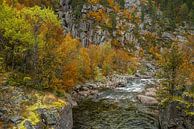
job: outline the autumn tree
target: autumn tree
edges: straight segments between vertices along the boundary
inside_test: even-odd
[[[51,9],[42,9],[37,6],[30,8],[26,7],[19,10],[11,7],[4,3],[2,6],[0,18],[1,20],[0,24],[1,24],[0,30],[2,35],[6,40],[2,45],[3,49],[2,53],[4,61],[6,65],[7,69],[15,70],[24,74],[23,77],[27,76],[29,78],[36,82],[36,85],[44,84],[42,83],[45,82],[44,76],[40,73],[46,73],[46,69],[49,70],[48,64],[44,65],[49,62],[49,59],[53,59],[54,55],[55,54],[51,55],[51,53],[59,42],[60,36],[57,36],[63,34],[60,23],[57,17]],[[50,61],[50,66],[52,66],[51,63]],[[39,76],[35,75],[38,74]],[[19,77],[22,78],[22,76]]]
[[[57,69],[56,78],[52,81],[52,85],[55,86],[56,86],[57,89],[67,89],[71,88],[76,84],[79,82],[79,50],[81,45],[79,41],[71,36],[71,34],[67,34],[63,39],[63,40],[57,48],[56,51],[57,61],[55,65],[59,67]]]
[[[173,102],[177,102],[181,105],[178,106],[184,106],[181,108],[183,108],[187,115],[193,115],[193,111],[192,111],[194,107],[193,103],[194,99],[193,82],[193,73],[194,67],[191,62],[191,57],[189,49],[187,47],[181,46],[175,43],[173,43],[171,48],[163,54],[160,64],[162,69],[161,74],[162,80],[161,85],[159,91],[159,96],[161,103],[162,107],[163,106],[167,105]]]
[[[3,45],[4,51],[3,50],[4,54],[2,54],[6,57],[4,58],[5,62],[3,62],[12,68],[16,68],[16,67],[26,57],[29,50],[28,47],[32,44],[33,38],[31,31],[32,29],[29,23],[28,23],[23,19],[21,15],[17,14],[19,15],[16,14],[16,10],[4,4],[3,4],[0,10],[1,11],[0,20],[1,18],[0,26],[0,30],[3,37],[7,40]]]

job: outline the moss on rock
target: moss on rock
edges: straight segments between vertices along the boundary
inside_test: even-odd
[[[41,118],[39,113],[36,111],[39,109],[45,109],[50,110],[48,109],[54,108],[59,110],[66,105],[66,104],[65,100],[60,99],[50,93],[44,94],[40,93],[36,92],[38,93],[35,93],[36,102],[34,104],[30,105],[26,105],[26,108],[22,114],[22,115],[24,118],[24,119],[19,125],[18,123],[18,128],[21,129],[25,129],[25,121],[27,121],[31,122],[33,126],[34,126],[41,122]]]
[[[2,93],[2,99],[8,101],[4,101],[0,103],[0,107],[2,107],[2,109],[5,109],[7,113],[3,115],[8,118],[8,119],[13,117],[14,116],[22,118],[22,120],[18,122],[10,122],[11,125],[13,125],[13,129],[26,129],[27,126],[33,126],[31,127],[38,125],[38,126],[43,124],[44,126],[42,114],[46,114],[45,117],[47,121],[51,120],[51,122],[56,122],[59,116],[60,118],[60,113],[63,109],[69,103],[67,103],[65,98],[60,98],[56,96],[49,92],[43,92],[23,87],[5,86],[4,85],[4,90],[0,93]],[[44,121],[48,124],[50,122]],[[6,105],[10,105],[9,107]],[[7,124],[5,123],[4,123],[2,124]]]

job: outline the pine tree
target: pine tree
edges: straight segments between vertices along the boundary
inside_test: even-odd
[[[189,9],[186,3],[185,3],[180,6],[179,15],[178,16],[181,21],[185,21],[189,19],[188,18]]]
[[[160,105],[165,106],[173,102],[177,102],[180,104],[177,106],[181,106],[183,111],[188,115],[194,115],[193,109],[194,107],[193,100],[194,102],[194,94],[193,89],[192,91],[194,85],[193,82],[193,73],[194,67],[191,62],[191,55],[189,49],[184,47],[178,46],[178,44],[177,43],[173,43],[171,48],[163,54],[163,56],[160,63],[161,65],[161,70],[162,70],[160,75],[162,80],[160,88],[158,94],[159,92],[159,98],[161,102]]]

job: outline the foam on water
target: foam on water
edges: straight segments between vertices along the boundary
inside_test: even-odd
[[[128,86],[123,87],[119,87],[115,89],[120,90],[124,92],[142,92],[145,88],[145,86],[152,84],[156,83],[155,82],[155,79],[136,79],[131,81],[126,85]]]
[[[111,89],[104,91],[100,93],[99,94],[98,99],[104,99],[117,101],[126,99],[130,99],[131,101],[135,101],[135,97],[134,95],[135,93],[139,93],[145,90],[146,86],[149,85],[156,84],[154,83],[158,80],[152,79],[132,79],[134,80],[130,80],[126,86],[122,87],[118,87],[115,89]]]

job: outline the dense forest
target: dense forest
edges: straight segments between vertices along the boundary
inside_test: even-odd
[[[24,88],[40,91],[44,93],[48,92],[63,98],[67,93],[72,95],[75,92],[78,85],[82,85],[88,82],[97,83],[101,83],[105,82],[114,75],[121,75],[129,77],[150,76],[158,80],[155,99],[158,101],[157,106],[161,116],[159,121],[171,119],[176,116],[182,123],[181,129],[192,129],[194,126],[194,33],[194,0],[137,0],[135,4],[127,0],[37,0],[33,1],[27,0],[0,0],[0,93],[0,101],[5,101],[2,96],[5,96],[3,92],[4,86]],[[154,72],[152,76],[145,67],[145,62],[151,62],[154,67]],[[174,124],[173,127],[167,126],[161,122],[161,129],[177,128],[181,126]],[[1,126],[4,120],[0,120],[0,128],[5,126]],[[164,117],[169,111],[170,117]],[[115,107],[112,104],[111,109]],[[1,108],[0,110],[0,119],[1,117]],[[97,129],[103,129],[98,126]],[[79,129],[87,129],[86,127]],[[25,128],[22,125],[21,129]],[[179,119],[180,117],[184,120]]]
[[[174,23],[178,22],[187,21],[193,22],[194,18],[194,7],[193,3],[194,4],[192,0],[175,0],[177,1],[169,0],[156,0],[156,1],[160,8],[164,13],[164,16],[170,18]]]

